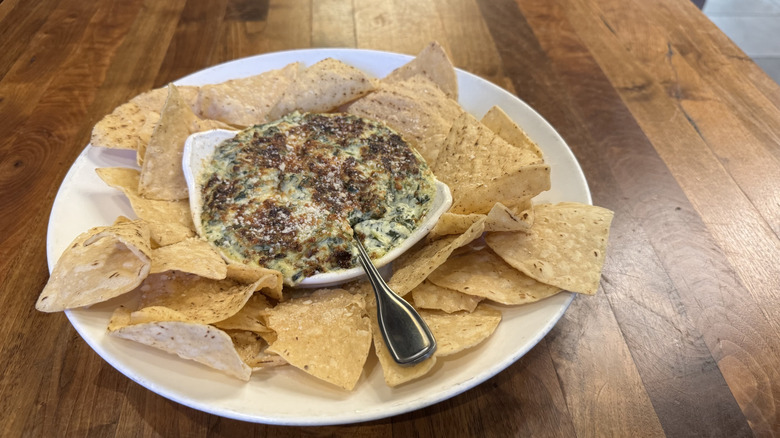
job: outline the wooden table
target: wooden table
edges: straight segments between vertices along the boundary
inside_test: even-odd
[[[5,436],[296,436],[300,435],[401,436],[772,436],[780,429],[780,88],[687,0],[425,0],[395,1],[281,0],[149,1],[3,0],[0,4],[0,318],[0,428]],[[559,131],[577,156],[589,181],[595,203],[616,211],[600,292],[594,297],[578,297],[555,328],[529,353],[497,376],[461,395],[422,410],[369,423],[318,428],[265,426],[223,419],[176,404],[130,381],[97,356],[74,331],[63,314],[38,313],[33,305],[48,276],[45,252],[47,221],[59,184],[101,117],[136,94],[222,61],[273,51],[313,47],[357,47],[415,54],[430,40],[438,40],[450,51],[455,65],[507,88],[533,107]]]

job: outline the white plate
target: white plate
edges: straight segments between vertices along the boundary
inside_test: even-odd
[[[106,326],[112,311],[121,298],[86,309],[66,311],[68,318],[85,341],[103,358],[120,372],[148,389],[169,399],[199,410],[234,419],[272,424],[311,425],[343,424],[383,418],[419,409],[452,397],[477,385],[505,369],[532,348],[558,321],[573,298],[573,294],[562,293],[537,303],[515,307],[502,307],[503,319],[495,333],[483,344],[455,357],[442,360],[428,376],[397,388],[389,388],[384,384],[381,367],[372,357],[354,392],[344,392],[290,367],[255,373],[247,384],[193,362],[125,340],[106,336]],[[134,167],[134,152],[101,149],[88,146],[77,159],[63,181],[52,208],[47,238],[47,252],[50,269],[69,242],[90,227],[109,224],[119,215],[133,216],[129,203],[120,192],[105,185],[94,172],[94,168],[114,166]],[[591,203],[587,182],[575,158],[563,140],[547,122],[526,104],[504,90],[470,73],[458,71],[461,106],[479,118],[494,105],[499,105],[541,146],[552,169],[552,189],[539,196],[538,201],[572,201]],[[202,85],[255,74],[297,61],[310,65],[326,57],[335,57],[380,78],[409,60],[409,56],[375,51],[344,49],[315,49],[274,53],[241,59],[209,68],[177,81],[179,85]]]
[[[215,148],[224,141],[234,137],[238,131],[233,131],[221,129],[208,130],[190,135],[185,142],[182,164],[189,194],[190,208],[197,233],[203,237],[201,221],[199,214],[201,210],[201,186],[197,184],[197,175],[201,174],[203,167],[213,158]],[[436,193],[429,210],[420,222],[418,227],[400,244],[373,262],[377,269],[387,265],[425,237],[436,224],[441,215],[449,209],[452,203],[452,198],[449,188],[442,182],[435,180]],[[363,267],[357,267],[316,274],[305,278],[296,286],[308,288],[325,287],[341,284],[364,275]]]

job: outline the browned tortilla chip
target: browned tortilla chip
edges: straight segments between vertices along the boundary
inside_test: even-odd
[[[140,195],[147,198],[161,200],[179,200],[188,198],[188,191],[182,167],[182,160],[184,144],[188,136],[196,132],[217,128],[230,128],[220,122],[200,119],[185,102],[178,92],[178,88],[170,84],[169,89],[169,94],[144,155],[138,190]]]
[[[424,243],[415,247],[398,258],[394,263],[394,272],[388,284],[393,291],[402,296],[406,294],[423,282],[428,275],[447,260],[454,250],[467,244],[481,236],[484,230],[485,219],[483,218],[472,225],[464,234],[445,237],[439,240]]]
[[[376,299],[372,293],[366,296],[367,311],[371,324],[373,336],[374,349],[383,371],[384,380],[388,386],[394,387],[419,378],[429,373],[436,363],[437,359],[435,354],[419,363],[411,366],[403,366],[398,364],[392,357],[387,347],[379,327],[377,317]]]
[[[439,286],[427,280],[412,290],[412,298],[415,307],[419,309],[441,310],[447,313],[451,313],[459,311],[473,312],[479,303],[484,298],[466,294],[454,290]]]
[[[271,110],[268,115],[270,120],[275,120],[294,111],[311,112],[327,112],[364,95],[374,89],[374,79],[360,70],[335,59],[327,58],[305,69],[287,88],[279,101]]]
[[[255,288],[255,284],[245,285],[229,280],[213,280],[177,271],[169,271],[163,273],[149,275],[138,289],[139,299],[138,309],[160,306],[177,311],[185,315],[188,321],[208,324],[224,320],[238,313],[253,294]]]
[[[383,82],[397,82],[405,80],[416,75],[423,75],[429,79],[434,83],[450,98],[457,101],[458,97],[458,91],[457,76],[453,65],[444,49],[438,42],[435,41],[430,43],[410,62],[396,69],[383,79]]]
[[[529,199],[550,188],[550,167],[543,164],[531,164],[537,161],[537,157],[527,151],[512,147],[480,123],[468,113],[464,113],[453,125],[433,169],[437,177],[449,186],[453,197],[452,213],[488,213],[497,202],[511,205]]]
[[[514,147],[526,150],[538,158],[537,164],[543,162],[543,153],[536,143],[528,137],[524,130],[517,125],[500,107],[494,105],[482,119],[481,123],[487,127],[497,135]]]
[[[381,121],[401,134],[423,157],[429,165],[434,163],[453,122],[462,114],[463,110],[456,101],[450,98],[430,80],[420,74],[399,82],[382,82],[377,90],[349,105],[345,111],[359,116]]]
[[[291,299],[263,312],[269,326],[278,336],[271,344],[268,351],[279,355],[290,364],[318,378],[347,390],[353,389],[360,377],[371,346],[371,331],[369,322],[365,315],[365,303],[363,295],[352,294],[342,289],[321,289],[307,296]]]
[[[167,89],[159,88],[136,96],[128,102],[115,108],[113,112],[107,115],[97,123],[93,129],[90,143],[94,146],[110,148],[139,150],[143,152],[151,137],[155,125],[159,119],[161,110],[167,95]],[[197,92],[196,87],[179,87],[180,91],[186,101],[192,103]]]
[[[244,381],[250,380],[251,370],[241,359],[236,351],[230,336],[224,332],[210,325],[178,321],[165,321],[144,323],[127,326],[108,332],[113,336],[138,342],[203,364]]]
[[[553,285],[569,291],[594,295],[598,289],[613,212],[604,208],[575,203],[535,205],[535,217],[534,224],[528,232],[513,232],[487,233],[486,240],[489,246],[509,264],[529,276],[541,282]]]
[[[220,280],[226,278],[227,266],[225,262],[209,243],[199,238],[192,238],[173,244],[155,249],[152,253],[152,261],[151,274],[174,270],[193,274],[210,279]]]
[[[478,249],[451,257],[428,277],[429,281],[439,286],[475,296],[483,297],[498,303],[513,305],[531,303],[558,293],[562,290],[558,287],[538,282],[510,266],[499,257],[489,248]]]
[[[488,306],[480,304],[474,312],[463,312],[449,313],[432,310],[421,310],[420,314],[433,333],[437,343],[437,349],[435,354],[438,358],[454,354],[477,345],[489,337],[494,331],[501,320],[501,312]]]
[[[36,304],[36,309],[46,312],[53,312],[95,304],[123,294],[136,288],[147,276],[151,267],[148,229],[143,221],[121,222],[110,227],[100,227],[94,228],[78,236],[64,252],[53,268],[51,275]]]
[[[110,186],[121,190],[129,200],[133,210],[138,217],[144,219],[149,225],[153,239],[163,246],[178,242],[194,235],[194,228],[188,202],[184,200],[180,201],[165,201],[146,199],[138,194],[138,187],[140,175],[138,170],[130,168],[99,168],[95,170],[100,178]]]
[[[200,114],[203,118],[218,120],[232,125],[247,126],[269,122],[267,116],[272,107],[279,101],[284,92],[295,79],[302,68],[301,64],[296,62],[288,65],[282,69],[268,71],[261,74],[244,78],[229,80],[222,83],[211,85],[205,85],[199,90],[198,101]]]

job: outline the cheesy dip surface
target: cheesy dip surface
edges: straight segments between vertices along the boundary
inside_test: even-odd
[[[406,239],[430,209],[436,189],[433,175],[424,160],[396,133],[382,123],[346,114],[293,113],[280,120],[246,129],[218,146],[211,161],[201,174],[202,200],[201,222],[205,238],[213,244],[229,259],[279,270],[284,274],[286,284],[293,285],[314,274],[356,267],[357,254],[352,245],[353,226],[372,258],[380,257]]]

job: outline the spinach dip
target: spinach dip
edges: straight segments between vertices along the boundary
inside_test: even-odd
[[[277,121],[249,128],[218,145],[211,161],[200,175],[202,203],[201,221],[204,237],[218,248],[226,258],[282,271],[286,284],[293,285],[314,274],[356,267],[357,254],[352,245],[353,226],[372,258],[379,258],[406,239],[430,209],[436,189],[432,172],[419,154],[395,132],[382,123],[346,114],[318,114],[297,112]]]

